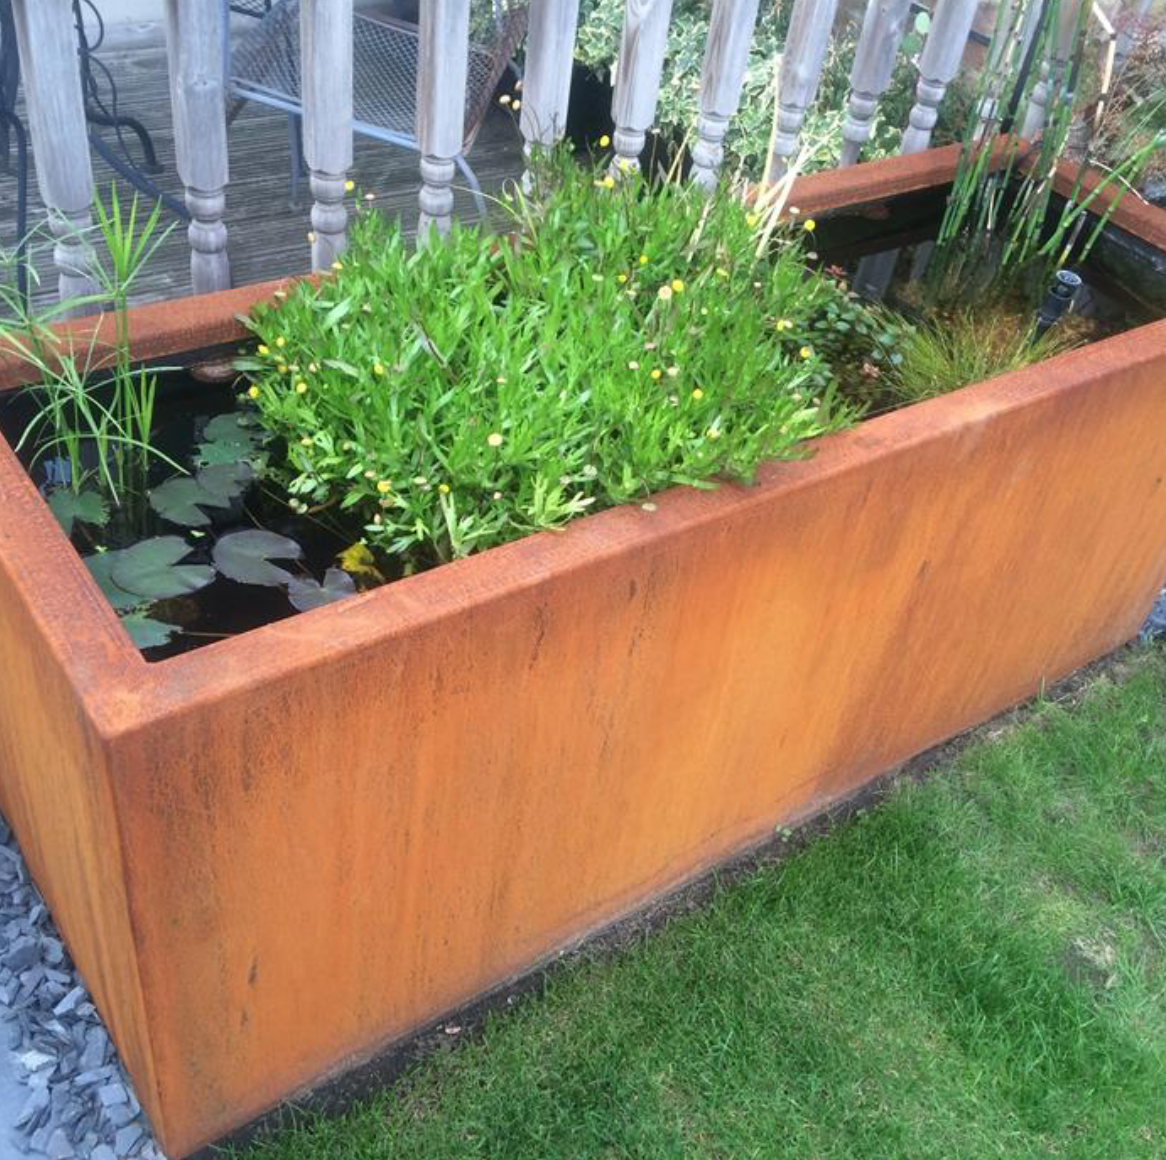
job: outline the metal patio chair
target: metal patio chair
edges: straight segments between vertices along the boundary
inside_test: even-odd
[[[416,96],[419,48],[419,27],[395,18],[364,11],[354,15],[353,103],[355,132],[408,150],[421,151],[416,135]],[[271,0],[270,7],[232,50],[229,68],[230,95],[234,98],[227,115],[230,122],[249,99],[289,113],[293,200],[300,176],[298,124],[302,114],[300,74],[299,0]],[[471,43],[469,52],[463,148],[454,160],[472,192],[480,213],[486,213],[480,185],[466,158],[489,109],[494,92],[527,30],[528,3],[503,4],[495,0],[492,38],[486,43]],[[268,0],[225,0],[233,8],[251,8]]]

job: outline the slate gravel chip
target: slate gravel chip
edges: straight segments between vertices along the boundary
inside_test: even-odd
[[[0,1127],[33,1160],[166,1160],[152,1139],[152,1134],[104,1027],[54,927],[40,894],[30,880],[9,826],[0,818],[0,1049],[9,1050],[15,1075],[28,1086],[28,1096],[12,1124]]]

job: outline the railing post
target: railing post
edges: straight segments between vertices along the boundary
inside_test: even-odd
[[[1040,78],[1031,93],[1022,124],[1021,136],[1031,139],[1039,134],[1045,123],[1050,95],[1059,87],[1070,57],[1081,19],[1082,0],[1062,0],[1057,28],[1047,33],[1043,60],[1040,67]]]
[[[532,0],[529,17],[520,124],[524,142],[524,154],[528,165],[534,148],[550,149],[562,138],[566,126],[579,5],[578,0]]]
[[[15,0],[14,16],[39,189],[48,212],[48,224],[55,239],[54,261],[59,273],[59,294],[61,301],[93,294],[97,289],[92,275],[94,255],[87,235],[91,228],[94,186],[80,78],[77,46],[71,0]],[[76,313],[92,312],[93,306],[78,309]]]
[[[796,0],[781,61],[776,126],[767,175],[768,181],[778,181],[786,174],[790,160],[796,153],[806,111],[816,94],[836,12],[837,0]]]
[[[850,90],[842,133],[843,141],[840,157],[840,166],[848,166],[856,163],[864,146],[870,137],[879,100],[890,82],[910,12],[911,0],[868,0],[850,77]]]
[[[1022,61],[1039,22],[1042,6],[1039,0],[1004,0],[998,14],[992,44],[986,61],[987,79],[986,91],[976,112],[977,120],[976,136],[979,140],[995,132],[1001,115],[1000,100],[1012,63]]]
[[[420,208],[418,242],[423,245],[434,228],[441,236],[449,231],[454,201],[451,186],[455,170],[455,159],[462,151],[464,136],[470,5],[469,0],[422,0],[420,12],[420,36],[417,103],[418,133],[422,156],[420,165],[422,184],[419,196]]]
[[[671,16],[672,0],[626,0],[613,103],[613,119],[615,124],[613,169],[638,169],[647,134],[654,121],[667,41],[667,34]]]
[[[730,121],[737,111],[758,10],[758,0],[715,0],[711,19],[702,72],[700,113],[697,129],[697,140],[692,153],[692,181],[700,187],[709,190],[715,187],[723,159],[723,141]]]
[[[303,119],[303,144],[314,202],[311,212],[312,234],[312,266],[315,271],[329,268],[346,247],[347,210],[345,204],[345,185],[353,157],[352,95],[353,85],[353,0],[302,0],[300,12],[301,31]]]
[[[903,153],[918,152],[928,148],[938,116],[938,110],[948,86],[958,71],[978,6],[978,0],[939,0],[919,62],[919,78],[916,89],[916,99],[909,115],[909,123],[903,135],[901,149]]]
[[[231,280],[227,250],[228,234],[223,220],[228,173],[222,25],[225,11],[219,3],[192,4],[181,0],[164,0],[170,88],[178,171],[185,188],[185,201],[192,218],[187,232],[191,251],[191,283],[195,295],[229,288]]]

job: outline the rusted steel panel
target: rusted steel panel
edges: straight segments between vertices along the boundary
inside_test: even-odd
[[[622,507],[152,666],[133,649],[7,448],[0,447],[0,644],[4,652],[0,793],[86,978],[111,1022],[166,1149],[178,1156],[246,1121],[296,1090],[346,1066],[919,751],[1009,705],[1133,636],[1166,572],[1166,322],[869,422],[824,442],[810,460],[769,466],[756,487],[668,491],[650,512]],[[802,183],[796,199],[804,210],[866,202],[950,177],[952,151],[857,167]],[[269,287],[138,311],[134,329],[144,349],[157,354],[237,337],[232,315]]]

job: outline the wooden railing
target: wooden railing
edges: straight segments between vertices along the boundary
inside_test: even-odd
[[[93,185],[70,0],[13,0],[38,180],[55,240],[55,260],[62,299],[90,292],[92,254],[86,242]],[[178,168],[190,212],[191,282],[195,294],[229,286],[228,233],[223,221],[228,177],[224,81],[225,14],[219,0],[164,0]],[[313,269],[327,268],[344,249],[346,236],[345,182],[352,163],[352,0],[301,0],[301,32],[305,151],[312,189],[311,228]],[[462,147],[471,0],[422,0],[417,106],[421,185],[419,195],[421,235],[448,230],[453,208],[454,160]],[[692,150],[692,180],[709,189],[718,180],[724,137],[739,102],[760,0],[714,0]],[[613,99],[615,168],[637,165],[653,120],[666,52],[672,0],[627,0]],[[565,130],[579,0],[532,0],[520,124],[527,148],[552,146]],[[778,179],[792,163],[806,111],[814,100],[834,23],[837,0],[794,0],[778,85],[776,123],[767,176]],[[845,123],[842,164],[855,163],[871,130],[881,96],[887,88],[910,15],[911,0],[869,0],[855,54]],[[916,99],[901,141],[904,152],[928,146],[940,103],[960,64],[979,0],[938,0],[920,59]],[[1024,117],[1027,133],[1038,128],[1044,115],[1040,85]],[[1046,74],[1060,65],[1057,43],[1042,68]],[[1067,0],[1066,21],[1082,0]]]

